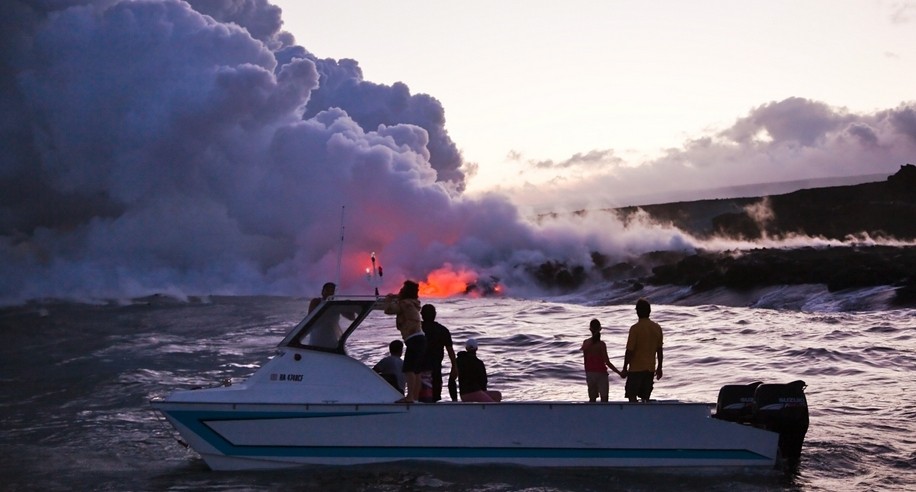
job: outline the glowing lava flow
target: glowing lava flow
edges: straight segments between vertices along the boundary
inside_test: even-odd
[[[443,298],[466,293],[469,285],[476,283],[478,275],[473,271],[464,269],[454,270],[450,264],[446,265],[434,271],[429,274],[426,281],[420,282],[420,289],[419,293],[421,297]]]

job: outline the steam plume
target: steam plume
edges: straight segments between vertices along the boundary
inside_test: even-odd
[[[470,166],[445,130],[445,111],[435,97],[411,93],[406,84],[380,85],[364,80],[357,61],[319,59],[282,30],[281,11],[264,0],[31,1],[7,0],[0,9],[0,304],[47,297],[120,298],[163,292],[174,294],[275,294],[312,295],[336,275],[341,219],[345,229],[340,292],[371,292],[362,275],[373,250],[385,268],[385,290],[395,290],[403,278],[425,279],[430,273],[448,279],[494,276],[519,293],[530,283],[529,267],[549,260],[588,265],[592,250],[623,255],[656,249],[691,249],[697,241],[679,230],[647,224],[625,227],[607,214],[532,225],[506,197],[493,194],[472,198],[462,195]],[[801,155],[809,166],[847,166],[879,154],[897,165],[916,142],[913,109],[906,106],[869,116],[843,115],[812,101],[791,101],[764,105],[712,140],[691,142],[640,172],[614,168],[616,179],[646,183],[687,161],[712,162],[713,172],[737,175],[748,168],[729,169],[723,162],[753,161],[762,175],[778,163],[762,160],[761,155]],[[608,158],[614,167],[621,163],[612,151],[583,152],[565,166]],[[832,160],[830,152],[849,148],[848,159]],[[812,114],[799,125],[795,121],[798,112]]]

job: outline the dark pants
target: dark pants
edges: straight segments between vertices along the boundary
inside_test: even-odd
[[[632,400],[637,398],[648,401],[654,386],[654,371],[640,371],[638,372],[628,372],[625,388],[625,397]]]
[[[433,401],[440,401],[442,398],[442,369],[441,365],[437,366],[434,366],[430,368],[432,386],[432,395]]]

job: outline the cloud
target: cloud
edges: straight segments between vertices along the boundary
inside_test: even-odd
[[[895,24],[907,24],[911,22],[916,15],[916,2],[909,0],[897,1],[889,3],[891,11],[890,16],[891,22]]]
[[[402,278],[418,278],[447,265],[526,285],[526,265],[550,258],[588,260],[587,242],[525,221],[511,203],[496,194],[473,199],[461,197],[467,167],[446,131],[443,107],[432,96],[411,93],[405,83],[386,86],[364,81],[356,61],[319,59],[303,48],[285,43],[274,8],[263,2],[185,2],[168,0],[140,2],[71,2],[34,5],[16,1],[3,5],[10,43],[4,43],[0,131],[0,302],[48,297],[87,298],[140,296],[156,292],[200,294],[309,294],[336,275],[338,252],[342,251],[342,292],[365,291],[361,274],[370,252],[378,252],[392,290]]]
[[[899,135],[909,139],[911,143],[916,143],[916,105],[904,105],[894,110],[885,111],[880,114],[881,118],[889,120],[891,128]]]
[[[616,159],[611,151],[594,152],[590,155],[604,156],[605,171],[577,180],[552,181],[502,190],[517,203],[540,210],[564,206],[570,209],[732,196],[728,189],[736,186],[818,179],[893,174],[916,153],[916,103],[905,103],[896,108],[869,113],[855,113],[817,101],[801,98],[790,98],[757,106],[728,127],[687,141],[679,148],[668,149],[664,155],[646,162],[628,163]],[[742,193],[754,192],[745,188]]]
[[[533,224],[503,193],[470,197],[461,192],[475,164],[466,163],[446,130],[444,108],[433,96],[412,93],[406,84],[381,85],[364,80],[357,61],[321,59],[283,32],[278,10],[265,1],[12,1],[0,2],[2,35],[0,73],[0,304],[49,297],[92,299],[133,297],[159,292],[178,294],[262,294],[313,295],[326,280],[335,280],[340,253],[342,293],[370,292],[362,271],[375,251],[386,273],[384,289],[393,291],[404,278],[419,279],[448,267],[457,272],[497,277],[516,294],[532,287],[530,268],[546,261],[588,266],[593,250],[620,257],[656,249],[691,249],[697,241],[677,229],[636,221],[624,226],[610,214],[587,214]],[[563,169],[569,178],[535,190],[539,197],[607,199],[637,193],[706,188],[717,183],[751,182],[772,176],[815,176],[895,169],[916,146],[916,119],[909,105],[869,115],[852,114],[812,101],[796,99],[762,105],[722,132],[691,141],[644,166],[631,166],[610,150],[586,151],[561,162],[542,163],[547,171]]]
[[[351,118],[364,128],[372,130],[382,125],[401,123],[417,125],[425,129],[429,136],[430,165],[439,173],[437,179],[458,192],[466,188],[466,177],[462,155],[446,130],[444,109],[439,101],[427,94],[412,94],[406,84],[398,82],[390,86],[365,81],[357,61],[349,59],[336,60],[318,58],[300,46],[292,46],[277,52],[277,57],[282,63],[298,58],[308,59],[314,62],[321,77],[320,86],[313,94],[304,117],[309,118],[324,110],[335,107],[345,110]]]
[[[280,8],[271,4],[266,0],[189,0],[189,4],[198,12],[212,17],[219,22],[235,24],[245,29],[253,38],[261,41],[271,48],[279,48],[294,43],[294,39],[291,34],[281,31],[282,23]]]
[[[776,102],[762,105],[752,110],[748,116],[739,120],[729,129],[719,135],[739,144],[749,144],[762,132],[774,143],[793,142],[805,146],[815,145],[818,141],[845,124],[849,123],[850,119],[843,110],[834,110],[825,104],[800,98],[795,97]]]
[[[559,162],[555,162],[551,160],[539,161],[529,161],[529,164],[536,169],[557,169],[584,168],[605,167],[613,163],[621,163],[622,159],[615,157],[612,150],[593,150],[586,153],[578,153],[566,160]]]

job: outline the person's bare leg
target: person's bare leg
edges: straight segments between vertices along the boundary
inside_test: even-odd
[[[422,377],[420,373],[415,373],[414,377],[413,400],[411,401],[419,401],[419,395],[422,388]]]
[[[416,402],[419,390],[419,386],[420,378],[418,373],[410,372],[406,373],[407,381],[407,395],[404,401],[411,402]]]

